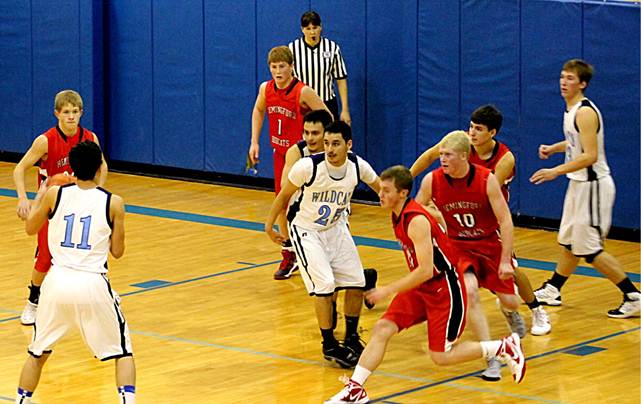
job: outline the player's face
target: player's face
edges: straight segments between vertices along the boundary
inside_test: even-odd
[[[563,70],[560,75],[560,81],[559,79],[560,88],[560,92],[563,98],[567,99],[571,99],[584,90],[586,86],[586,82],[580,82],[579,78],[576,72],[572,71],[567,71]]]
[[[312,154],[322,152],[324,148],[324,144],[323,140],[324,136],[324,128],[321,122],[305,122],[303,130],[303,138],[306,142],[309,150]]]
[[[345,142],[341,134],[339,133],[335,133],[325,132],[324,137],[324,150],[326,155],[326,159],[332,166],[342,166],[345,162],[347,158],[347,154],[352,145],[352,141]]]
[[[468,135],[473,146],[478,147],[490,142],[496,133],[494,129],[490,131],[486,125],[482,124],[478,124],[471,121],[469,126]]]
[[[400,199],[404,199],[405,196],[400,193],[397,189],[394,183],[394,179],[386,179],[381,181],[381,186],[378,195],[381,203],[381,207],[392,210],[398,203]]]
[[[466,153],[460,153],[449,147],[445,147],[441,146],[439,149],[439,155],[441,166],[446,174],[450,175],[458,173],[467,164]]]
[[[302,27],[302,31],[306,42],[308,43],[315,44],[319,42],[322,29],[322,27],[310,23],[307,27]]]
[[[68,103],[59,110],[54,110],[54,113],[59,122],[60,128],[66,133],[75,132],[79,124],[80,119],[82,115],[82,109],[77,106],[73,106],[72,104]]]
[[[285,62],[273,62],[269,64],[270,72],[278,87],[280,88],[289,81],[292,76],[293,72],[293,66]]]

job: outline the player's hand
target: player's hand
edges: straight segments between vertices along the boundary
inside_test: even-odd
[[[253,166],[259,163],[259,145],[257,144],[252,144],[250,145],[249,154],[249,158]]]
[[[371,289],[364,293],[365,299],[371,304],[376,304],[388,297],[390,293],[385,286],[380,288],[375,288]]]
[[[531,176],[529,180],[533,183],[537,185],[549,181],[553,180],[559,176],[556,170],[552,168],[553,169],[541,169],[537,171]]]
[[[539,158],[545,160],[549,158],[554,153],[552,149],[552,146],[548,145],[541,144],[539,147],[538,152]]]
[[[351,118],[350,114],[348,110],[342,110],[340,114],[340,120],[346,123],[351,126],[352,121]]]
[[[265,231],[271,240],[275,243],[279,245],[283,245],[282,244],[286,239],[286,237],[281,234],[282,233],[277,232],[271,228],[266,228]]]
[[[501,263],[499,267],[499,278],[502,280],[511,279],[514,275],[514,269],[511,263]]]
[[[21,198],[18,200],[17,211],[17,216],[23,221],[24,221],[28,218],[29,212],[30,214],[31,203],[27,198]]]

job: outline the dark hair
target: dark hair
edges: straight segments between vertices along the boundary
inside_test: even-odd
[[[352,134],[351,127],[346,123],[342,121],[334,121],[325,127],[325,134],[330,133],[340,133],[344,141],[347,142],[352,139]]]
[[[477,124],[481,124],[487,126],[488,130],[495,129],[498,134],[502,125],[503,118],[502,114],[494,105],[488,104],[489,105],[484,105],[476,109],[472,114],[470,119],[473,123]]]
[[[334,121],[330,113],[323,109],[324,110],[313,110],[304,115],[303,121],[304,123],[308,122],[313,123],[321,123],[324,128]]]
[[[321,19],[320,15],[316,12],[311,10],[306,12],[301,16],[301,27],[306,27],[311,24],[315,25],[316,26],[321,26]]]
[[[566,62],[563,66],[562,70],[567,71],[572,71],[576,72],[580,82],[585,82],[587,87],[593,75],[594,70],[593,66],[583,60],[579,59],[571,59]]]
[[[80,180],[93,180],[102,163],[102,153],[100,148],[94,141],[83,141],[74,146],[69,153],[69,162],[75,176]]]
[[[402,165],[397,165],[388,168],[381,173],[380,177],[381,181],[387,180],[389,179],[393,180],[395,187],[398,190],[396,191],[407,190],[410,194],[412,189],[413,183],[413,178],[409,169]]]

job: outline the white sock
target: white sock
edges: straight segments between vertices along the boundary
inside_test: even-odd
[[[122,404],[135,404],[135,386],[127,385],[123,386],[119,386],[118,389],[118,393]]]
[[[359,365],[358,364],[355,368],[351,378],[354,381],[358,383],[362,386],[365,382],[372,372],[369,370]]]
[[[17,393],[15,404],[31,404],[31,399],[33,392],[22,390],[24,389],[18,388]]]
[[[495,340],[493,341],[481,341],[480,344],[483,352],[483,356],[487,361],[496,357],[501,346],[503,342],[500,340]]]

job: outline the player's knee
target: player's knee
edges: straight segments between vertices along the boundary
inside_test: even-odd
[[[332,280],[314,280],[314,289],[316,296],[330,296],[334,294],[336,287],[336,283]]]
[[[600,250],[596,252],[588,255],[583,256],[586,262],[590,264],[592,264],[597,257],[604,251],[602,250]]]
[[[438,366],[446,366],[450,365],[450,362],[447,353],[443,352],[439,352],[429,351],[430,357],[434,364]]]
[[[499,298],[502,306],[507,309],[511,311],[518,311],[519,307],[519,300],[516,295],[509,295],[501,294],[503,295],[499,295]]]
[[[375,324],[372,333],[372,339],[379,338],[385,340],[389,339],[398,332],[398,326],[394,323],[386,319],[379,319]]]
[[[466,287],[466,292],[467,296],[468,304],[472,305],[476,305],[480,302],[480,298],[478,290],[478,287],[477,287],[471,286],[473,287]]]

